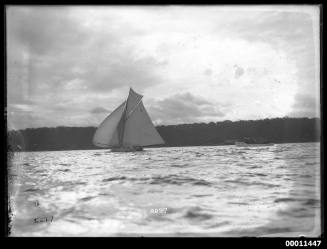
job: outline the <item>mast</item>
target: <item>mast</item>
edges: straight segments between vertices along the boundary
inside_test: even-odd
[[[136,104],[132,102],[138,101],[136,107],[139,104],[142,98],[142,96],[135,93],[131,87],[130,86],[129,94],[125,103],[124,111],[123,113],[120,121],[117,128],[118,130],[119,147],[122,147],[123,145],[125,130],[126,125],[126,121],[135,108],[135,107],[132,106]],[[138,100],[137,99],[137,98],[141,98]],[[131,110],[131,108],[134,108],[134,109]],[[136,99],[134,98],[137,97]],[[127,112],[128,110],[128,114]]]
[[[118,125],[118,135],[119,143],[119,147],[122,147],[123,143],[124,134],[125,128],[126,114],[128,99],[127,97],[127,101],[126,99],[124,110],[120,121]]]

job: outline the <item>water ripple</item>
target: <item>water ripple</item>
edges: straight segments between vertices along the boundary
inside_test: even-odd
[[[183,236],[201,235],[206,236],[264,236],[269,234],[293,232],[307,234],[308,228],[319,228],[319,219],[320,202],[317,191],[320,185],[320,172],[319,143],[306,143],[304,144],[282,144],[267,148],[244,148],[232,146],[223,146],[148,148],[142,153],[112,153],[106,150],[31,152],[21,152],[14,155],[9,172],[17,177],[11,177],[9,192],[13,220],[12,225],[12,236],[107,236],[132,234],[137,236],[157,234]],[[35,225],[32,221],[34,217],[54,217],[53,222]]]

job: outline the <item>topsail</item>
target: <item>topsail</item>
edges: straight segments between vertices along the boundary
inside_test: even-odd
[[[137,93],[130,88],[129,95],[126,101],[125,101],[110,114],[99,126],[94,135],[93,140],[94,145],[101,147],[120,147],[143,146],[162,144],[165,142],[155,128],[142,102],[142,98],[143,96]]]

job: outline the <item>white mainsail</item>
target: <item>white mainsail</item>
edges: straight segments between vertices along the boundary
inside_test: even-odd
[[[130,88],[129,95],[127,101],[122,104],[101,123],[96,132],[93,139],[94,145],[101,147],[111,147],[140,146],[146,146],[151,145],[164,144],[164,141],[155,128],[142,102],[142,95],[138,94]]]
[[[155,128],[150,118],[143,105],[142,101],[135,107],[132,113],[128,116],[125,125],[125,130],[123,139],[123,143],[127,145],[137,145],[144,146],[156,144],[164,144],[163,140]]]

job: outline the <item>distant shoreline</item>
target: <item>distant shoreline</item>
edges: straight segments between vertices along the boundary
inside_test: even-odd
[[[275,144],[320,142],[320,119],[316,118],[276,118],[272,119],[255,120],[239,121],[230,121],[173,125],[161,126],[157,126],[156,128],[166,144],[164,145],[145,146],[145,148],[184,147],[197,146],[215,146],[232,145],[237,141],[241,141],[245,138],[250,138],[256,141],[267,141]],[[7,132],[7,151],[22,151],[26,152],[41,151],[60,151],[83,150],[103,150],[92,144],[92,140],[97,127],[64,127],[46,128],[34,128],[22,130],[13,130]]]

